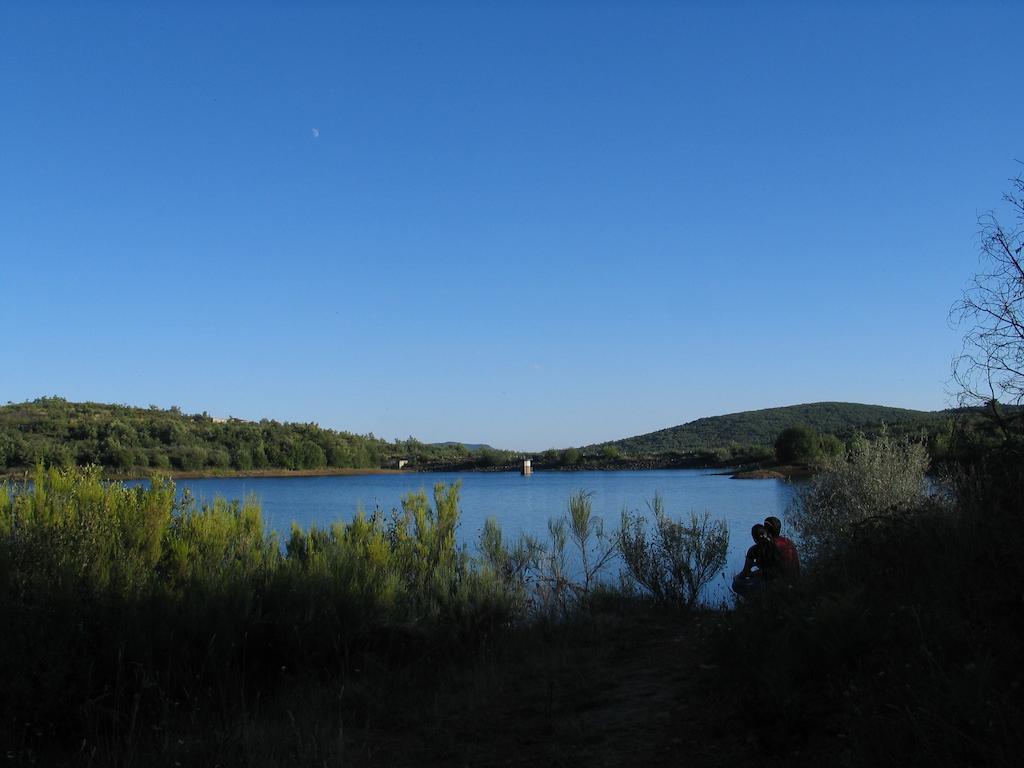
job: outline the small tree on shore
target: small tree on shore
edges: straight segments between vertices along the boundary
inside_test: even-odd
[[[819,450],[820,437],[815,429],[801,425],[784,429],[776,439],[774,446],[777,460],[782,463],[799,462],[805,462],[810,461],[817,457]]]
[[[659,601],[681,603],[691,608],[697,604],[704,589],[725,565],[729,539],[727,526],[720,520],[712,521],[707,511],[700,515],[691,512],[689,522],[674,521],[665,514],[663,499],[656,494],[650,505],[654,518],[653,532],[645,516],[623,512],[619,537],[619,547],[630,577]]]

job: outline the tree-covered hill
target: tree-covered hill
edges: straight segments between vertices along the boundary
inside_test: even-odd
[[[39,462],[61,466],[96,464],[117,472],[144,470],[171,470],[191,472],[276,469],[303,470],[327,468],[376,468],[396,465],[398,458],[420,462],[458,461],[469,453],[461,446],[429,447],[413,439],[391,443],[375,437],[322,428],[317,425],[213,418],[207,414],[183,414],[180,409],[145,408],[95,403],[73,403],[54,396],[0,407],[0,472],[30,467]]]
[[[0,474],[31,468],[38,462],[58,466],[95,464],[122,475],[161,471],[215,473],[239,471],[304,470],[397,467],[401,459],[409,469],[492,469],[513,467],[523,454],[463,443],[424,443],[414,438],[389,442],[376,437],[323,428],[318,425],[214,418],[207,414],[184,414],[181,409],[70,402],[58,397],[50,397],[0,407]],[[815,403],[703,418],[679,426],[595,446],[548,451],[533,455],[539,468],[634,466],[629,461],[679,462],[700,459],[726,462],[761,460],[773,455],[771,447],[782,430],[799,425],[843,439],[857,430],[872,434],[884,423],[894,433],[928,433],[933,455],[943,455],[948,447],[956,411],[928,412],[852,403]],[[971,412],[969,422],[982,420],[978,412]]]
[[[809,427],[821,433],[845,437],[857,430],[872,432],[884,424],[897,432],[923,430],[932,433],[948,425],[954,414],[953,410],[929,412],[855,403],[823,402],[780,407],[702,418],[681,425],[607,443],[630,455],[704,451],[736,445],[743,446],[770,446],[784,429],[799,425]]]

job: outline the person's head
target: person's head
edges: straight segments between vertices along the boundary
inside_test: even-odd
[[[764,519],[764,526],[771,537],[774,538],[778,537],[781,533],[781,520],[773,515]]]
[[[760,524],[755,524],[751,530],[752,539],[756,542],[760,542],[768,538],[768,534],[764,525]]]

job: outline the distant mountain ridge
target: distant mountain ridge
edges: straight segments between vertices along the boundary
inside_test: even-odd
[[[837,402],[820,402],[772,408],[702,418],[680,425],[645,434],[599,444],[613,446],[627,454],[700,451],[733,445],[751,446],[772,444],[780,432],[787,428],[800,425],[844,437],[857,430],[874,430],[885,424],[889,427],[931,429],[951,419],[955,411],[922,411],[885,406]]]

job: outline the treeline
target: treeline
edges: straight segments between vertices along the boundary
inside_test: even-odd
[[[0,407],[0,471],[30,468],[41,462],[51,466],[98,465],[114,471],[149,470],[201,471],[278,469],[305,470],[328,468],[376,468],[397,465],[399,458],[414,463],[459,462],[471,455],[460,445],[430,446],[413,439],[391,443],[375,437],[322,428],[316,424],[281,423],[273,420],[216,419],[207,414],[185,414],[178,408],[144,408],[92,403],[72,403],[56,396]]]
[[[1001,450],[1008,438],[1008,433],[992,415],[992,408],[996,409],[996,414],[1018,414],[1020,409],[991,403],[983,408],[959,409],[941,419],[906,422],[892,426],[884,424],[840,436],[817,430],[802,423],[782,430],[772,445],[773,460],[781,464],[799,464],[819,467],[855,448],[865,438],[904,438],[919,444],[927,452],[933,472],[945,472],[955,467],[971,466],[983,460],[994,451]]]
[[[559,449],[550,449],[530,455],[534,469],[583,470],[682,468],[722,467],[770,461],[774,455],[771,446],[743,446],[734,444],[711,449],[692,451],[632,452],[624,450],[614,444],[597,445]]]
[[[188,415],[175,408],[167,410],[152,406],[148,409],[93,403],[73,403],[54,397],[0,408],[0,469],[34,466],[39,461],[51,466],[98,465],[115,470],[146,468],[194,471],[225,469],[246,470],[269,468],[312,469],[327,467],[378,467],[388,454],[388,444],[370,435],[364,436],[324,429],[315,424],[289,424],[268,420],[249,422],[236,419],[218,420],[206,414]]]
[[[150,471],[221,472],[260,470],[312,470],[332,468],[396,468],[401,461],[410,470],[510,470],[518,467],[523,458],[532,458],[535,469],[596,469],[757,465],[775,461],[809,463],[821,456],[836,455],[858,435],[875,436],[884,428],[889,435],[924,438],[935,464],[973,460],[1001,440],[996,421],[977,410],[966,409],[929,413],[854,404],[823,403],[714,417],[636,438],[578,448],[552,449],[532,454],[501,450],[486,445],[469,447],[460,443],[426,444],[412,437],[389,442],[375,437],[322,428],[318,425],[214,418],[207,414],[185,414],[179,409],[144,408],[92,403],[72,403],[56,396],[0,407],[0,473],[31,469],[37,463],[61,467],[99,465],[112,472],[145,474]],[[802,444],[780,450],[779,437],[795,430],[806,432]]]

